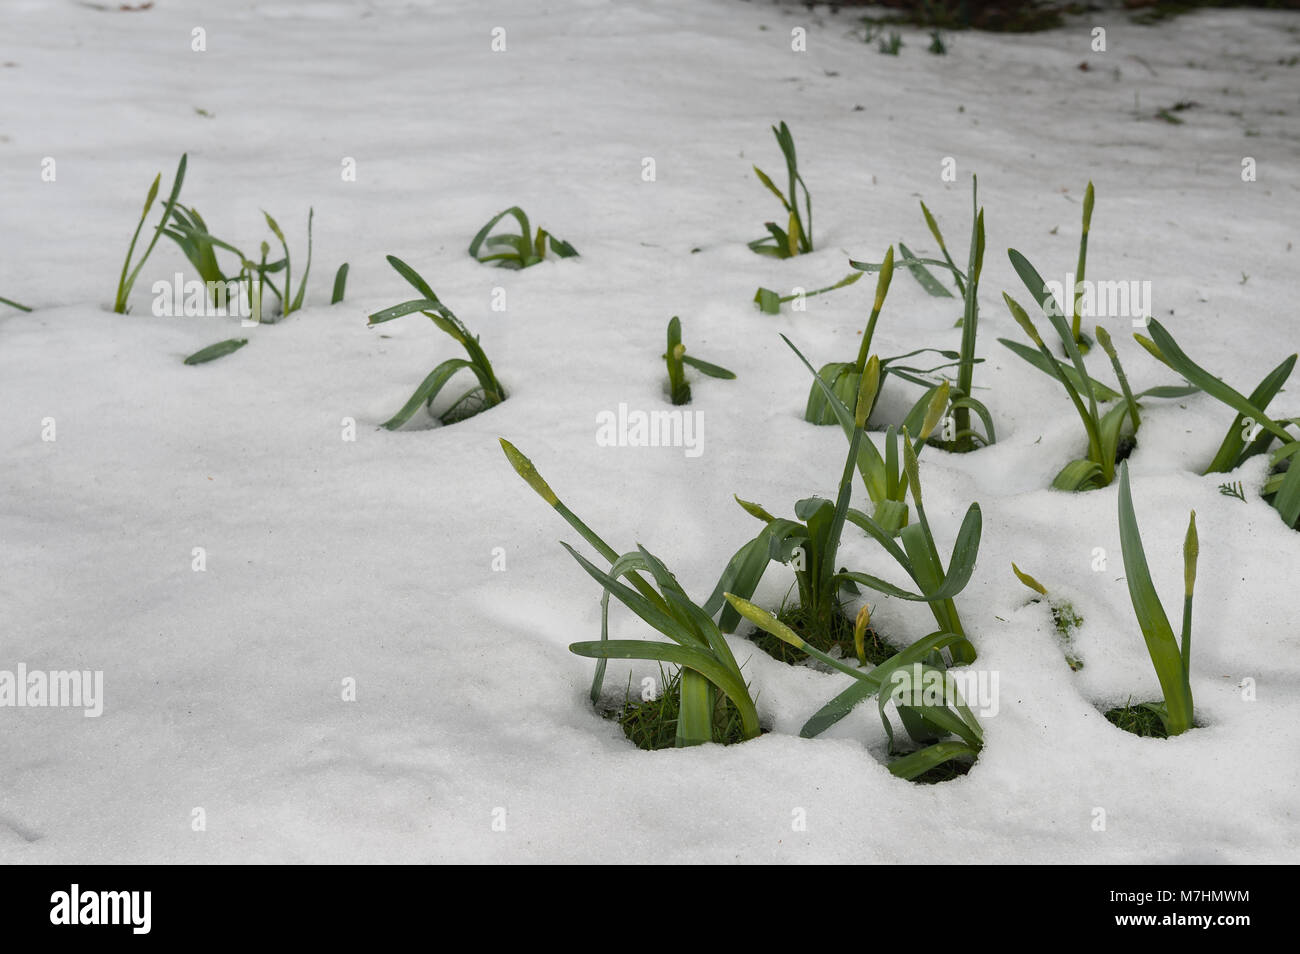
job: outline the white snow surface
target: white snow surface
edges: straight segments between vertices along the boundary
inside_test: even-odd
[[[1208,11],[1148,29],[1115,14],[1038,35],[955,34],[943,58],[914,30],[897,58],[852,38],[850,14],[757,2],[180,2],[128,13],[65,3],[7,0],[0,20],[0,293],[36,307],[30,315],[0,307],[1,669],[103,670],[104,715],[59,708],[0,708],[0,860],[8,862],[1295,862],[1300,644],[1292,598],[1300,572],[1300,541],[1259,498],[1265,458],[1231,475],[1200,476],[1233,416],[1208,396],[1149,401],[1131,466],[1136,506],[1156,584],[1175,622],[1181,603],[1181,537],[1194,507],[1202,539],[1191,676],[1200,727],[1172,741],[1138,739],[1107,724],[1104,708],[1160,695],[1122,576],[1114,487],[1073,496],[1047,489],[1058,468],[1084,452],[1082,428],[1060,387],[995,342],[1024,339],[1000,301],[1003,289],[1027,300],[1003,250],[1017,246],[1056,281],[1075,264],[1082,188],[1096,182],[1088,277],[1152,282],[1153,310],[1192,355],[1245,393],[1297,343],[1300,161],[1300,19],[1280,12]],[[834,494],[846,448],[842,433],[801,421],[810,378],[777,335],[785,332],[816,363],[854,356],[875,279],[763,316],[750,301],[757,286],[820,288],[899,241],[935,255],[916,202],[925,199],[964,264],[974,172],[988,225],[976,385],[997,422],[997,445],[965,456],[925,452],[927,510],[945,547],[973,499],[985,514],[979,568],[957,603],[983,668],[1000,675],[1000,711],[983,720],[988,744],[968,777],[929,787],[891,777],[874,704],[812,741],[798,729],[849,677],[778,663],[733,637],[769,733],[750,743],[644,753],[587,702],[592,664],[565,647],[599,635],[599,589],[556,543],[576,536],[509,468],[496,438],[513,440],[572,508],[620,550],[644,542],[701,601],[736,548],[757,530],[732,493],[788,516],[799,497]],[[241,330],[236,319],[152,317],[150,285],[189,266],[165,241],[142,270],[127,317],[108,311],[123,253],[154,173],[167,185],[181,151],[190,155],[184,196],[219,234],[252,248],[266,236],[259,209],[275,214],[301,262],[309,205],[316,213],[309,306],[280,323]],[[456,345],[417,315],[370,329],[365,315],[411,297],[383,254],[406,258],[481,338],[510,394],[502,406],[446,429],[424,416],[396,434],[377,428]],[[664,326],[677,313],[691,352],[737,371],[735,382],[692,377],[704,450],[597,446],[596,414],[617,408],[665,409]],[[751,173],[752,162],[785,181],[770,124],[789,121],[813,200],[816,253],[783,263],[744,247],[780,209]],[[514,274],[474,263],[465,246],[487,217],[515,203],[582,253]],[[900,271],[878,325],[877,352],[959,346],[958,303],[932,298]],[[1047,611],[1010,573],[1013,559],[1084,616],[1073,647],[1087,668],[1071,673]],[[901,646],[932,630],[925,607],[871,596],[879,629]],[[1135,389],[1178,380],[1107,319]],[[849,527],[841,562],[903,582],[881,549]],[[243,351],[201,367],[180,360],[213,341],[247,335]],[[793,578],[773,565],[756,599],[778,606]],[[346,302],[329,306],[329,281],[341,261],[352,263]],[[654,667],[611,663],[611,694]],[[663,638],[619,610],[613,636]],[[885,415],[902,411],[918,392],[892,382]],[[1271,407],[1280,416],[1300,414],[1295,382]],[[1243,481],[1248,503],[1218,493],[1223,479]],[[1154,115],[1187,100],[1179,126]],[[1107,27],[1107,52],[1090,50],[1095,25]],[[792,28],[807,28],[807,52],[791,51]],[[1242,181],[1242,158],[1257,160],[1258,181]],[[206,548],[207,571],[192,571],[192,548]],[[506,29],[507,51],[492,52],[493,27]],[[957,181],[941,181],[943,158],[956,159]],[[1099,350],[1091,371],[1114,380]]]

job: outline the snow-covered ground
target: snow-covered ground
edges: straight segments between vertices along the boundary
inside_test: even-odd
[[[1196,508],[1202,541],[1192,675],[1200,728],[1172,741],[1140,740],[1106,723],[1103,708],[1160,694],[1122,579],[1114,487],[1075,496],[1046,489],[1059,467],[1083,453],[1082,428],[1060,388],[995,342],[1022,336],[999,300],[1002,289],[1026,297],[1003,252],[1014,245],[1057,281],[1074,265],[1082,188],[1096,182],[1088,277],[1152,282],[1153,310],[1190,353],[1244,392],[1296,345],[1300,184],[1300,18],[1276,12],[1206,12],[1147,29],[1113,16],[1031,36],[957,34],[941,58],[912,30],[897,58],[849,36],[850,17],[761,2],[283,2],[160,0],[147,12],[102,11],[71,2],[7,0],[0,15],[0,294],[36,307],[30,315],[0,307],[0,670],[102,670],[104,711],[0,707],[0,860],[11,862],[278,861],[1275,862],[1296,860],[1300,649],[1291,597],[1300,572],[1300,541],[1258,497],[1264,458],[1239,472],[1248,503],[1220,495],[1205,468],[1232,416],[1209,397],[1149,402],[1131,466],[1138,513],[1158,589],[1176,613],[1187,511]],[[514,440],[569,505],[620,549],[647,544],[701,600],[756,524],[731,501],[733,492],[786,515],[801,496],[833,494],[845,450],[841,433],[801,421],[809,377],[777,336],[785,332],[817,363],[854,356],[874,279],[765,317],[750,302],[756,286],[820,288],[898,241],[934,254],[916,202],[923,197],[963,261],[974,172],[989,229],[976,383],[997,424],[999,443],[972,455],[925,454],[927,505],[945,547],[972,499],[986,521],[978,571],[958,602],[982,668],[999,674],[999,712],[983,719],[988,744],[970,775],[938,786],[914,786],[888,774],[875,706],[866,706],[816,741],[797,738],[802,723],[847,677],[780,664],[733,638],[770,733],[742,746],[639,752],[585,700],[592,666],[565,647],[598,636],[599,591],[556,543],[577,538],[510,470],[496,438]],[[161,244],[139,278],[128,317],[109,313],[115,279],[148,182],[189,152],[184,196],[218,233],[255,248],[271,211],[301,256],[309,205],[316,210],[309,306],[286,321],[242,331],[236,319],[152,317],[150,285],[188,267],[174,245]],[[367,329],[365,314],[411,297],[383,254],[409,260],[481,338],[511,396],[502,406],[449,428],[377,429],[455,344],[418,316]],[[676,313],[692,352],[737,371],[737,381],[693,380],[704,450],[597,446],[600,411],[664,408],[663,331]],[[814,205],[816,253],[780,263],[745,249],[778,209],[749,166],[781,172],[770,124],[790,123]],[[481,223],[515,203],[582,254],[512,274],[476,264],[464,250]],[[958,343],[957,309],[898,273],[876,335],[881,355]],[[1082,672],[1067,669],[1048,613],[1010,573],[1012,559],[1077,608]],[[873,597],[877,627],[900,645],[929,633],[925,608]],[[1135,344],[1125,318],[1108,320],[1135,389],[1175,380]],[[856,529],[847,531],[843,563],[898,580],[897,568]],[[191,368],[183,356],[237,334],[251,339],[238,354]],[[352,266],[346,303],[329,306],[329,277],[343,260]],[[774,566],[757,598],[775,608],[792,580]],[[622,613],[614,636],[659,638]],[[1280,416],[1300,413],[1294,383],[1272,406]],[[651,668],[610,664],[610,688]],[[886,416],[911,400],[905,386],[882,406]],[[1093,26],[1107,27],[1107,52],[1091,50]],[[1154,118],[1182,101],[1182,126]],[[807,52],[791,50],[793,28],[807,29]]]

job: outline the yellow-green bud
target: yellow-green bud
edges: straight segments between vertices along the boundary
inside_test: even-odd
[[[918,439],[923,442],[927,440],[942,419],[947,408],[950,390],[950,382],[946,380],[941,383],[928,407]]]
[[[1003,298],[1013,317],[1017,323],[1036,345],[1043,347],[1043,340],[1025,310],[1012,298],[1004,291]]]
[[[531,461],[509,442],[503,438],[499,438],[500,442],[508,459],[518,474],[549,504],[554,507],[559,505],[559,499],[546,482],[538,473]]]
[[[881,372],[878,356],[872,355],[867,361],[860,381],[858,397],[855,409],[855,426],[860,429],[866,427],[866,422],[879,390]]]
[[[873,308],[873,312],[879,312],[882,308],[891,282],[894,269],[894,250],[892,244],[888,250],[882,264],[877,284]]]

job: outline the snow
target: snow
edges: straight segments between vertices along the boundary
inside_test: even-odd
[[[1096,182],[1088,277],[1152,281],[1155,312],[1190,354],[1244,392],[1295,347],[1297,224],[1300,24],[1282,12],[1206,11],[1150,29],[1110,16],[1031,36],[957,34],[942,58],[913,30],[896,58],[850,37],[850,16],[768,3],[596,0],[567,3],[165,2],[135,14],[12,0],[0,31],[0,294],[37,307],[31,315],[0,308],[0,535],[4,551],[2,668],[103,670],[103,717],[53,707],[0,709],[0,860],[7,862],[1294,862],[1300,669],[1289,587],[1300,573],[1300,541],[1259,498],[1263,458],[1227,477],[1200,476],[1233,415],[1209,397],[1149,401],[1131,466],[1137,511],[1158,591],[1176,614],[1187,511],[1196,509],[1202,546],[1191,674],[1200,727],[1172,741],[1136,739],[1105,722],[1105,707],[1160,694],[1124,587],[1114,487],[1072,497],[1047,489],[1058,468],[1082,452],[1082,430],[1060,388],[995,342],[1023,338],[999,298],[1024,292],[1002,250],[1018,246],[1050,280],[1073,269],[1083,186]],[[810,378],[777,335],[784,332],[816,363],[854,356],[874,278],[765,317],[749,302],[756,288],[823,287],[899,240],[932,255],[916,199],[924,199],[963,258],[976,172],[988,230],[976,383],[998,426],[998,444],[969,456],[925,452],[927,510],[945,547],[972,499],[985,513],[979,569],[957,602],[983,668],[1000,674],[1000,711],[983,720],[988,744],[968,777],[929,787],[891,777],[873,704],[811,741],[798,728],[848,677],[780,664],[733,638],[769,734],[744,745],[642,753],[586,702],[592,666],[565,646],[599,634],[599,591],[555,542],[578,539],[507,466],[496,438],[512,439],[574,511],[621,550],[644,542],[703,600],[732,552],[757,529],[732,493],[786,515],[801,496],[833,494],[846,449],[841,433],[800,420]],[[316,210],[309,306],[282,323],[240,330],[237,319],[153,318],[149,286],[188,265],[162,243],[138,280],[129,317],[107,311],[124,250],[151,176],[170,177],[182,150],[190,155],[183,200],[237,244],[256,248],[269,210],[301,256],[308,206]],[[503,405],[449,428],[377,429],[455,344],[417,316],[367,329],[364,315],[410,297],[383,254],[408,260],[482,339],[510,395]],[[677,313],[689,351],[736,371],[735,382],[691,376],[704,450],[597,446],[600,411],[666,408],[662,336]],[[789,121],[812,196],[817,253],[782,263],[744,248],[778,209],[749,168],[781,171],[769,125]],[[582,254],[513,274],[475,264],[464,249],[482,222],[513,203]],[[898,273],[879,324],[875,351],[958,346],[957,308]],[[1071,673],[1047,611],[1010,573],[1012,559],[1083,615],[1073,648],[1087,668]],[[930,632],[926,608],[873,597],[875,622],[898,645]],[[1175,380],[1109,320],[1134,389]],[[887,556],[850,528],[842,562],[898,580]],[[183,356],[234,335],[250,345],[212,364],[184,367]],[[756,599],[775,608],[792,579],[774,566]],[[329,278],[343,260],[352,263],[346,302],[329,307]],[[611,689],[654,668],[611,663]],[[658,638],[623,612],[612,635]],[[1224,478],[1244,482],[1246,504],[1216,492]],[[1272,405],[1279,415],[1300,413],[1292,389]],[[1093,26],[1107,27],[1108,52],[1091,52]],[[1153,116],[1186,100],[1178,127]],[[899,411],[913,398],[903,387],[881,409]],[[796,26],[808,29],[807,53],[790,50]],[[1258,160],[1258,182],[1241,181],[1245,156]],[[507,289],[507,312],[490,310],[493,288]],[[40,180],[43,158],[57,160],[57,181]],[[950,155],[958,181],[939,180]]]

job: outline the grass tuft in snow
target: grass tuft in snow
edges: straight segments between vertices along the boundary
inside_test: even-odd
[[[506,396],[479,341],[437,296],[424,279],[411,267],[395,256],[389,255],[386,260],[423,296],[369,315],[369,326],[392,320],[418,311],[430,319],[436,326],[462,345],[469,357],[449,359],[436,366],[419,386],[404,406],[381,426],[393,431],[408,421],[423,404],[432,413],[432,404],[443,388],[458,371],[469,370],[477,379],[478,385],[460,396],[439,418],[444,425],[456,422],[504,401]]]
[[[645,693],[639,698],[633,696],[630,679],[623,703],[619,707],[608,712],[608,716],[618,722],[626,737],[640,749],[651,751],[675,747],[680,714],[681,684],[681,669],[666,673],[660,665],[658,686],[653,693]],[[720,744],[728,745],[746,741],[743,722],[739,711],[725,694],[719,694],[713,710],[712,739]]]
[[[1145,704],[1133,705],[1131,700],[1122,707],[1115,707],[1105,712],[1104,717],[1115,726],[1140,737],[1164,739],[1169,737],[1160,716]]]
[[[187,154],[183,154],[179,162],[170,193],[164,205],[162,217],[148,245],[132,269],[132,260],[142,229],[159,192],[161,173],[157,175],[150,188],[138,223],[127,251],[118,283],[113,311],[119,314],[125,314],[130,293],[140,271],[162,235],[176,205],[183,183],[187,162]]]
[[[881,381],[873,393],[872,402],[866,413],[869,421],[887,377],[891,375],[927,389],[905,418],[904,424],[915,432],[937,393],[942,390],[947,401],[949,387],[945,381],[937,385],[917,375],[930,373],[958,363],[961,357],[957,352],[934,349],[918,349],[899,356],[881,358],[871,353],[875,327],[891,284],[894,270],[894,252],[891,246],[880,264],[850,262],[859,272],[879,271],[873,306],[864,329],[857,357],[852,362],[829,362],[815,372],[804,412],[804,420],[819,425],[841,424],[849,433],[863,374],[870,359],[879,363]],[[924,369],[898,364],[901,360],[923,353],[936,353],[947,359],[946,363]],[[809,370],[813,369],[802,353],[785,339]]]
[[[923,503],[917,449],[904,428],[901,438],[906,491],[911,495],[916,517],[895,533],[863,512],[849,508],[846,517],[879,543],[909,576],[918,589],[914,593],[872,575],[844,570],[837,576],[841,581],[861,585],[889,596],[928,604],[942,632],[956,636],[950,651],[955,665],[975,662],[976,651],[965,635],[954,599],[967,585],[975,567],[982,531],[982,513],[978,503],[972,503],[965,514],[946,567],[928,522]]]
[[[996,433],[990,413],[983,403],[973,397],[974,366],[983,360],[975,357],[979,316],[978,291],[985,247],[984,210],[978,205],[978,180],[972,176],[972,224],[967,267],[965,273],[957,268],[948,251],[938,223],[925,205],[921,203],[924,218],[943,255],[943,260],[917,258],[901,241],[899,247],[904,256],[897,264],[907,267],[926,291],[937,297],[953,297],[925,266],[931,265],[950,271],[963,303],[963,314],[957,325],[963,328],[960,352],[925,349],[910,354],[935,351],[948,359],[948,363],[927,369],[892,368],[893,373],[928,389],[915,406],[924,406],[940,386],[907,373],[927,374],[949,367],[957,367],[957,376],[951,383],[951,422],[934,442],[952,452],[965,453],[996,442]],[[894,264],[892,253],[881,264],[850,261],[852,267],[867,271],[881,271],[882,279],[887,267],[891,270]],[[972,414],[979,418],[983,432],[973,427]],[[869,342],[864,334],[864,347],[869,348]]]
[[[4,297],[0,297],[0,304],[5,305],[24,312],[31,312],[32,308],[29,307],[12,300]]]
[[[887,433],[887,460],[880,462],[873,443],[865,437],[865,420],[881,378],[879,360],[872,355],[862,376],[851,425],[848,451],[835,502],[814,496],[795,502],[795,519],[777,518],[761,506],[736,498],[740,506],[766,526],[734,555],[705,608],[710,612],[729,594],[749,600],[769,560],[787,564],[794,570],[800,606],[808,618],[808,642],[827,647],[834,641],[834,619],[841,614],[840,591],[856,592],[859,584],[904,600],[927,602],[944,633],[954,634],[953,660],[961,664],[975,661],[975,649],[966,639],[953,599],[968,583],[978,554],[982,523],[979,504],[972,504],[963,520],[947,569],[939,553],[923,508],[916,446],[905,428],[901,434]],[[854,523],[885,548],[917,585],[918,593],[906,590],[870,575],[835,568],[845,521]],[[881,500],[875,511],[885,523],[849,506],[855,464],[870,488],[879,479]],[[944,407],[947,392],[942,389],[923,422],[923,433],[933,428]],[[918,519],[910,524],[902,495],[910,492]],[[725,609],[720,622],[726,632],[735,626],[735,603],[730,613]],[[827,389],[829,398],[843,415],[849,412]],[[864,460],[863,449],[876,456]],[[902,446],[901,470],[898,456],[899,442]]]
[[[217,283],[246,282],[249,286],[254,322],[270,322],[272,313],[263,307],[267,288],[280,304],[280,317],[286,317],[303,307],[312,258],[314,209],[309,209],[307,228],[307,252],[303,272],[295,293],[293,283],[292,259],[285,235],[275,218],[263,210],[264,221],[282,248],[282,257],[272,260],[269,243],[261,242],[259,260],[251,259],[235,246],[213,235],[201,215],[193,208],[178,207],[171,212],[172,225],[164,232],[175,241],[210,289],[215,292]],[[216,256],[218,248],[237,255],[240,270],[232,276],[225,275]],[[283,273],[282,285],[277,285],[274,276]],[[341,295],[341,287],[336,276],[335,293]],[[346,276],[346,266],[340,270]]]
[[[873,355],[860,382],[848,454],[844,464],[835,501],[815,496],[798,500],[794,506],[795,519],[777,518],[760,505],[735,497],[739,506],[765,525],[755,537],[739,549],[729,563],[705,607],[708,613],[722,607],[721,627],[730,632],[738,620],[737,611],[723,603],[726,593],[737,594],[746,600],[752,596],[769,562],[776,561],[794,569],[800,609],[806,622],[805,631],[813,644],[829,648],[835,640],[834,623],[842,615],[840,593],[846,587],[842,573],[836,573],[836,561],[851,497],[854,467],[861,445],[871,446],[864,433],[866,415],[880,381],[879,361]]]
[[[885,454],[883,458],[872,441],[864,440],[860,445],[855,463],[874,506],[873,519],[892,534],[897,534],[908,521],[908,508],[906,502],[908,479],[899,450],[900,441],[908,440],[891,425],[884,435]],[[927,440],[943,417],[948,405],[949,385],[945,380],[928,398],[929,404],[915,406],[904,422],[902,430],[906,433],[913,429],[917,431],[918,439],[912,450],[918,455],[923,451]],[[841,426],[847,436],[852,437],[854,414],[827,382],[825,376],[816,372],[794,345],[782,337],[814,376],[814,387],[821,391],[822,405]],[[867,363],[868,368],[879,368],[882,364],[875,355]]]
[[[1069,462],[1054,478],[1052,487],[1074,493],[1109,486],[1114,480],[1116,466],[1125,459],[1136,445],[1136,434],[1140,424],[1140,398],[1150,396],[1169,398],[1182,397],[1200,390],[1195,386],[1155,386],[1134,395],[1108,333],[1100,325],[1096,329],[1097,338],[1110,360],[1121,388],[1120,393],[1089,377],[1080,351],[1053,296],[1041,279],[1025,277],[1026,285],[1046,290],[1041,306],[1062,339],[1070,362],[1069,366],[1053,356],[1024,308],[1004,291],[1003,297],[1013,317],[1036,347],[1032,349],[1007,338],[998,341],[1034,366],[1055,378],[1064,388],[1083,424],[1088,440],[1088,456]],[[1013,248],[1009,254],[1023,276],[1034,268]],[[1115,400],[1115,404],[1103,413],[1099,409],[1099,402]]]
[[[788,183],[788,193],[783,193],[770,177],[754,164],[753,169],[760,181],[781,203],[788,217],[785,230],[772,221],[764,223],[768,235],[750,242],[748,247],[757,253],[784,259],[813,252],[812,219],[810,194],[798,170],[796,150],[793,137],[786,123],[782,122],[772,130],[785,160]],[[804,210],[800,213],[798,189],[802,189]]]
[[[683,405],[691,402],[691,390],[685,376],[685,366],[689,365],[704,374],[719,379],[735,379],[736,375],[729,370],[686,354],[686,347],[682,342],[681,325],[679,317],[673,316],[668,323],[667,332],[667,348],[663,356],[667,366],[670,394],[673,405]]]
[[[738,711],[745,740],[756,737],[760,730],[755,706],[739,666],[712,615],[717,611],[703,609],[693,602],[665,565],[642,546],[621,555],[562,503],[528,458],[505,439],[500,439],[503,450],[515,471],[585,539],[610,565],[608,572],[599,568],[566,543],[561,545],[603,589],[600,640],[572,643],[569,651],[598,661],[590,693],[593,703],[598,703],[608,658],[649,660],[676,665],[680,671],[677,691],[679,711],[674,745],[681,747],[723,740],[715,735],[715,714],[719,695],[726,695]],[[611,594],[655,630],[668,637],[672,643],[643,640],[612,640],[608,638],[608,605]],[[642,574],[650,574],[653,585]]]
[[[578,253],[571,244],[557,238],[539,227],[534,236],[527,215],[519,206],[513,206],[494,216],[476,234],[469,247],[469,255],[484,263],[496,263],[500,268],[523,269],[539,263],[545,259],[548,248],[559,258],[577,257]],[[508,214],[518,222],[520,234],[491,235],[492,231]]]

